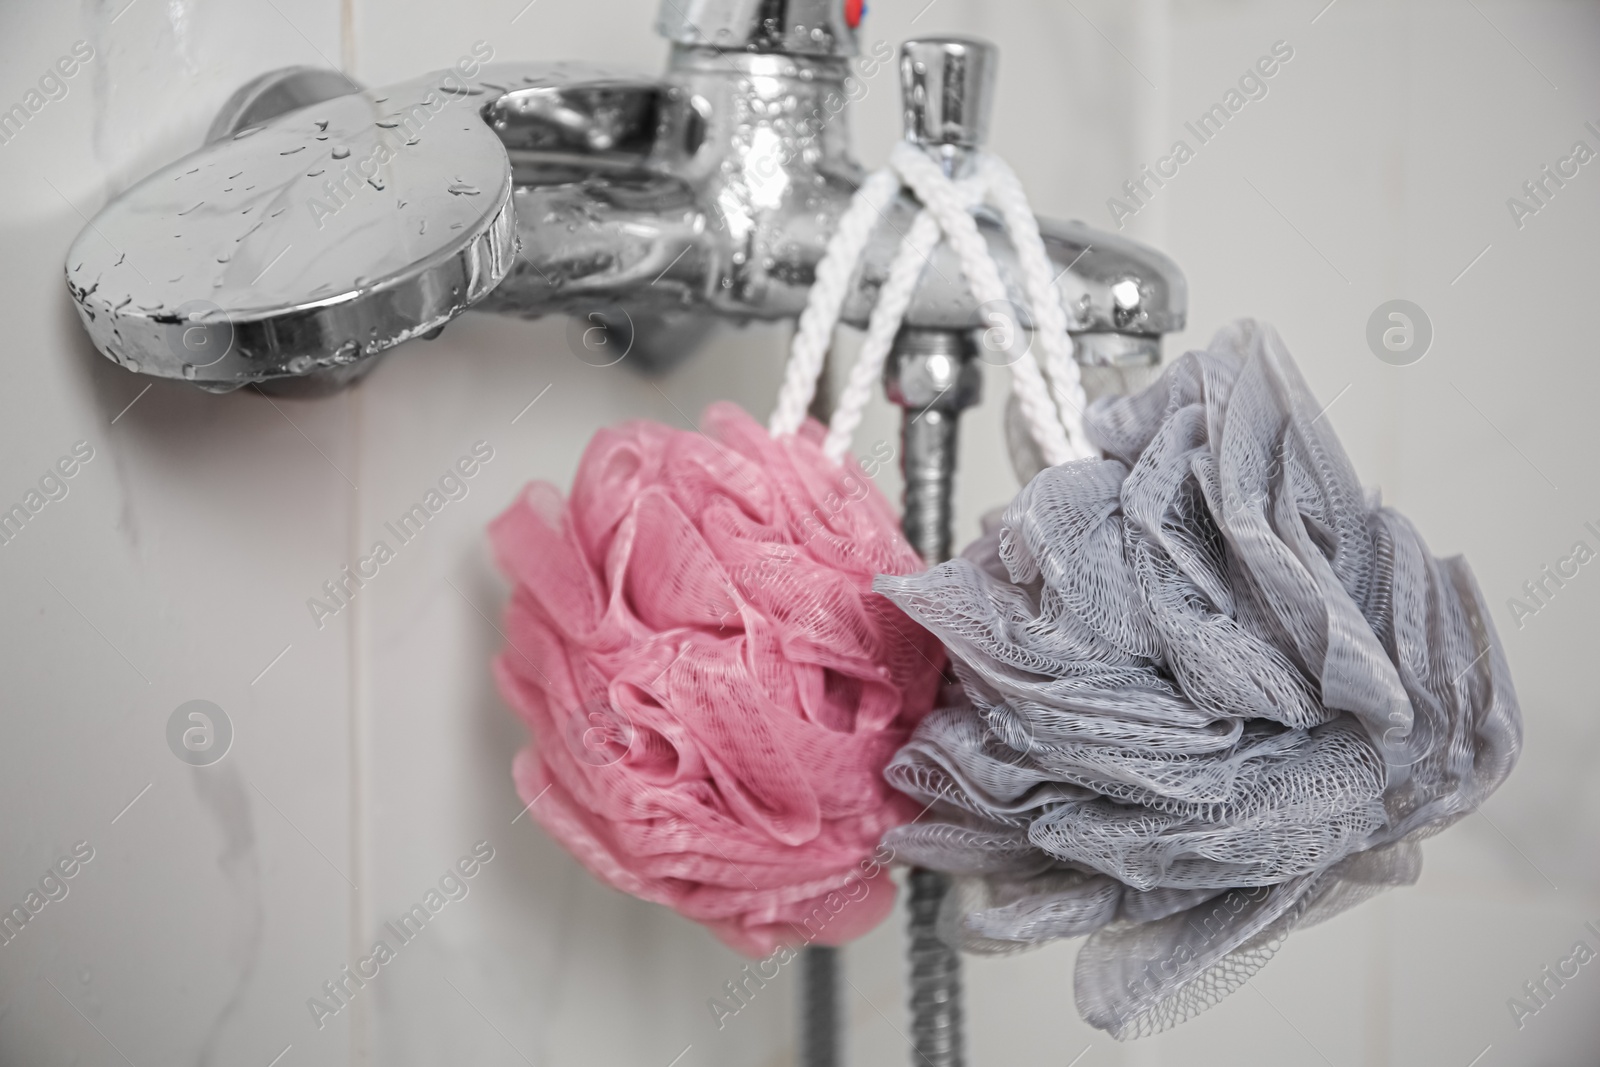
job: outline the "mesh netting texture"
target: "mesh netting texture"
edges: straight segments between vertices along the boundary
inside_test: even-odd
[[[1087,422],[1104,456],[1043,469],[962,557],[916,575],[880,577],[876,587],[944,641],[971,706],[931,713],[885,771],[895,786],[933,806],[926,817],[886,835],[901,858],[954,874],[946,934],[973,952],[1003,952],[1088,933],[1075,967],[1076,1002],[1086,1021],[1123,1039],[1161,1031],[1206,1009],[1251,978],[1293,928],[1321,920],[1388,886],[1416,881],[1421,839],[1475,809],[1509,774],[1521,746],[1520,714],[1502,649],[1475,581],[1462,559],[1435,560],[1407,519],[1367,495],[1275,330],[1244,320],[1220,332],[1207,350],[1188,352],[1143,392],[1094,404]]]
[[[494,663],[500,691],[529,727],[534,740],[514,760],[515,783],[532,816],[603,882],[702,922],[734,948],[758,957],[799,941],[839,944],[875,926],[891,909],[895,889],[873,857],[886,830],[915,816],[921,806],[888,786],[882,770],[934,702],[946,659],[938,641],[870,588],[874,576],[921,569],[890,505],[852,463],[837,467],[821,453],[822,426],[810,421],[797,435],[776,440],[736,405],[709,407],[700,433],[641,421],[598,432],[584,453],[568,503],[549,484],[535,483],[491,526],[491,543],[514,589],[506,614],[507,645]]]

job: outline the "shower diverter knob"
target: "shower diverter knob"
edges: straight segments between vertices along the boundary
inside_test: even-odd
[[[928,149],[932,154],[954,166],[971,150],[980,148],[987,138],[999,50],[987,42],[959,36],[908,40],[901,50],[900,66],[905,138]]]

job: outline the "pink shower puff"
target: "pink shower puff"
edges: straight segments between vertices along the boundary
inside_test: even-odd
[[[894,890],[873,855],[885,830],[913,819],[921,806],[886,786],[882,769],[932,705],[945,659],[940,643],[870,588],[875,574],[907,574],[922,568],[888,503],[851,462],[836,468],[821,453],[822,427],[810,421],[797,436],[778,441],[740,408],[723,402],[706,410],[703,434],[641,420],[598,432],[585,452],[568,502],[550,484],[534,483],[489,528],[499,565],[515,585],[506,616],[509,644],[494,662],[499,689],[534,734],[514,762],[515,782],[532,815],[602,881],[704,923],[729,945],[754,957],[809,941],[836,945],[864,933],[888,914]]]

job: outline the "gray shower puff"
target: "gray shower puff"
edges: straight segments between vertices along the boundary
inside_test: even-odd
[[[1004,952],[1087,933],[1074,976],[1078,1009],[1090,1023],[1123,1039],[1160,1031],[1208,1008],[1256,973],[1292,929],[1327,918],[1386,887],[1416,880],[1422,839],[1475,809],[1507,776],[1520,750],[1521,718],[1503,652],[1472,574],[1462,559],[1435,560],[1409,522],[1367,493],[1273,328],[1245,319],[1221,331],[1206,350],[1188,352],[1143,392],[1095,404],[1087,424],[1104,457],[1043,469],[963,556],[917,575],[879,577],[874,586],[946,643],[971,706],[930,714],[885,771],[896,787],[933,805],[924,818],[887,836],[900,858],[955,875],[945,917],[947,933],[973,952]]]

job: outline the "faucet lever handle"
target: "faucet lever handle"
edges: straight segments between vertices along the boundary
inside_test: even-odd
[[[935,37],[909,40],[901,47],[900,71],[906,139],[943,156],[948,149],[977,149],[987,138],[999,49],[989,42],[965,37]]]
[[[250,84],[230,101],[209,144],[137,183],[108,204],[80,234],[69,251],[66,276],[83,325],[99,350],[132,371],[188,381],[218,392],[279,379],[314,378],[305,387],[333,386],[353,380],[372,366],[372,357],[415,336],[429,334],[482,298],[510,272],[516,249],[511,163],[504,145],[481,116],[489,89],[463,82],[453,69],[358,93],[339,75],[274,74]]]

